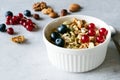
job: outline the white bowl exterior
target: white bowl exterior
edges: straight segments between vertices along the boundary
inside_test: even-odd
[[[82,15],[79,15],[75,16],[70,16],[62,18],[58,19],[54,22],[56,22],[59,24],[54,24],[54,25],[53,27],[53,23],[52,23],[48,24],[44,30],[43,36],[46,46],[48,54],[49,59],[52,64],[58,68],[64,70],[64,71],[73,72],[83,72],[91,70],[99,66],[100,65],[101,65],[105,58],[108,44],[110,40],[111,33],[109,28],[107,24],[106,24],[100,20],[92,17]],[[52,32],[49,32],[52,28],[57,26],[61,24],[62,22],[68,20],[72,18],[70,17],[74,17],[87,20],[87,22],[92,22],[101,27],[103,27],[107,28],[108,32],[108,34],[105,42],[99,45],[94,48],[88,49],[81,49],[83,50],[77,49],[68,49],[59,47],[54,45],[47,40],[46,37],[50,36],[50,33]],[[57,22],[58,20],[59,22],[59,23]],[[48,31],[47,33],[45,32]],[[67,18],[69,17],[69,19]],[[52,26],[50,25],[52,24]]]

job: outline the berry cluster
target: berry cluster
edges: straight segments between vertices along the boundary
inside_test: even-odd
[[[7,25],[18,25],[18,24],[23,25],[28,31],[33,31],[36,28],[36,24],[34,22],[33,23],[32,20],[25,17],[25,16],[28,16],[29,17],[31,15],[31,12],[29,11],[28,10],[24,11],[24,15],[22,13],[19,13],[18,15],[13,15],[13,13],[11,11],[6,12],[6,23]],[[26,15],[24,16],[24,15]]]
[[[89,40],[89,36],[94,36],[96,38],[96,42],[101,43],[105,41],[105,38],[108,32],[105,28],[101,28],[97,31],[100,31],[98,33],[100,34],[96,36],[96,27],[94,23],[90,23],[88,26],[88,31],[87,35],[83,35],[81,38],[81,41],[84,43],[91,41]]]

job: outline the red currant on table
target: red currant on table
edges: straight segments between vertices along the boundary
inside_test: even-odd
[[[81,38],[81,42],[84,43],[90,42],[89,41],[89,36],[87,35],[83,35]]]
[[[14,35],[14,29],[11,27],[7,29],[7,33],[12,35],[13,33]]]
[[[94,23],[90,23],[88,26],[88,29],[95,29],[96,28]]]
[[[34,27],[35,26],[30,25],[26,25],[26,29],[29,31],[33,31]]]
[[[107,28],[101,28],[100,27],[99,32],[101,36],[106,36],[108,32],[106,29]]]
[[[95,36],[96,33],[94,29],[90,29],[89,31],[88,29],[88,35],[91,36]]]
[[[96,40],[98,43],[103,43],[105,40],[104,36],[98,36],[97,35]]]

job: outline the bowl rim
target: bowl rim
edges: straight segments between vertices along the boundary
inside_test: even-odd
[[[60,17],[52,20],[50,21],[44,26],[42,34],[43,34],[43,40],[45,41],[52,46],[57,48],[60,49],[64,50],[77,51],[81,51],[92,50],[102,46],[108,42],[108,44],[111,38],[111,32],[110,28],[108,24],[105,24],[107,23],[102,20],[98,18],[92,16],[84,15],[68,15],[66,16]],[[45,31],[49,24],[58,20],[63,19],[69,17],[67,18],[72,17],[79,17],[80,16],[87,17],[95,19],[100,21],[106,25],[107,25],[108,29],[107,27],[108,32],[107,37],[103,43],[101,43],[98,45],[92,48],[88,48],[78,49],[80,48],[76,49],[66,48],[57,46],[49,41],[46,37],[45,35]]]

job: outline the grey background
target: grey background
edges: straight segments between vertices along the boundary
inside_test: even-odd
[[[96,17],[103,20],[104,21],[108,24],[113,26],[114,27],[119,31],[120,31],[120,0],[0,0],[0,19],[1,23],[5,21],[4,17],[4,13],[8,10],[12,10],[15,14],[19,12],[23,12],[26,8],[32,11],[32,13],[37,13],[41,16],[43,20],[37,21],[36,22],[37,25],[38,23],[39,29],[37,32],[30,33],[24,32],[25,31],[19,33],[25,35],[28,39],[28,44],[18,45],[15,44],[5,39],[12,36],[1,33],[0,38],[1,39],[0,44],[0,80],[120,80],[120,57],[115,47],[113,42],[111,41],[109,45],[105,61],[104,62],[101,66],[91,71],[83,73],[70,73],[62,71],[61,71],[57,69],[49,63],[45,46],[42,39],[42,31],[46,23],[47,23],[53,19],[50,18],[46,15],[44,15],[40,12],[34,12],[32,9],[33,2],[44,1],[53,8],[56,12],[60,13],[61,8],[62,9],[68,9],[69,5],[72,3],[77,3],[79,4],[84,8],[80,11],[75,13],[71,13],[70,15],[74,14],[87,15]],[[34,18],[33,21],[35,21]],[[118,39],[119,42],[119,37]]]

